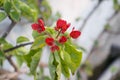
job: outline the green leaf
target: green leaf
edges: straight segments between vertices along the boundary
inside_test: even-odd
[[[4,20],[7,16],[6,16],[5,12],[0,12],[0,22]]]
[[[32,56],[33,56],[41,49],[38,49],[34,50],[30,50],[30,52],[26,55],[23,56],[25,61],[26,62],[28,67],[30,67],[30,63],[32,60]]]
[[[2,44],[7,43],[5,39],[4,38],[0,38],[0,44],[1,44],[4,43]]]
[[[41,48],[45,46],[45,36],[38,36],[40,37],[36,38],[31,48],[32,49],[36,49]]]
[[[41,50],[40,50],[32,57],[32,61],[30,65],[30,71],[33,75],[35,73],[40,60],[41,54]]]
[[[29,40],[27,37],[21,36],[17,38],[17,43],[19,43],[28,42]]]
[[[65,51],[70,55],[72,63],[71,61],[71,64],[69,66],[70,69],[72,73],[73,75],[76,70],[80,65],[80,64],[82,57],[82,52],[78,50],[74,47],[71,45],[67,43],[65,43]]]
[[[24,57],[28,52],[26,48],[25,47],[21,47],[21,48],[16,49],[11,52],[11,54],[15,56],[17,61],[18,66],[21,67],[21,66],[25,60]]]
[[[23,16],[26,16],[30,18],[32,17],[33,20],[36,21],[38,17],[38,13],[36,9],[35,8],[33,9],[28,5],[25,3],[19,0],[17,1],[19,2],[17,2],[19,7],[21,11]]]
[[[9,43],[5,43],[2,48],[4,49],[2,50],[6,50],[13,47],[13,45]]]
[[[24,61],[24,57],[21,55],[16,55],[15,58],[16,56],[17,63],[19,67],[21,67]]]
[[[10,0],[5,0],[4,3],[4,8],[7,13],[9,13],[11,9],[11,7],[12,5]]]
[[[56,66],[54,65],[55,61],[55,59],[52,53],[51,52],[49,59],[49,67],[50,73],[52,80],[55,80],[55,78],[56,72],[55,74],[56,70]]]
[[[32,35],[34,39],[38,37],[39,36],[41,35],[37,32],[38,31],[33,30]]]
[[[0,7],[2,7],[4,2],[4,0],[0,0]]]
[[[48,76],[44,76],[44,80],[51,80]]]
[[[70,56],[67,52],[63,51],[60,52],[61,60],[62,69],[62,73],[63,73],[65,77],[69,77],[70,76],[69,65],[71,64],[71,60]]]
[[[3,62],[5,58],[3,51],[0,50],[0,69],[2,67],[3,63]]]
[[[12,20],[15,20],[13,21],[18,22],[20,19],[20,12],[15,10],[14,10],[9,13],[9,14]]]
[[[113,0],[114,5],[114,9],[117,11],[119,11],[120,10],[120,6],[118,0]]]
[[[61,66],[62,70],[62,74],[66,77],[69,78],[70,76],[69,66],[62,60],[61,59],[61,64],[62,68]]]
[[[3,51],[0,50],[0,59],[4,57],[4,55]]]
[[[55,64],[56,66],[56,75],[57,73],[56,78],[55,80],[60,80],[61,74],[61,65],[60,58],[58,54],[58,52],[55,52],[53,53],[55,57],[55,60],[57,64]]]
[[[61,51],[60,54],[62,59],[67,65],[71,63],[71,57],[67,52],[63,51]]]

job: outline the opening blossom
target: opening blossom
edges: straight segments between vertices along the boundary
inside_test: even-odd
[[[39,18],[38,23],[35,23],[31,25],[33,30],[35,30],[39,33],[43,32],[44,31],[45,31],[44,23],[42,19],[40,19]]]
[[[69,28],[70,24],[71,23],[67,23],[65,20],[59,19],[57,22],[55,29],[55,30],[59,31],[57,30],[61,30],[62,34],[63,33]]]
[[[45,43],[49,46],[51,51],[54,52],[60,50],[60,48],[58,44],[57,43],[63,44],[68,41],[66,40],[70,38],[70,37],[74,39],[77,39],[81,34],[81,32],[77,30],[74,30],[74,27],[73,29],[70,33],[69,35],[65,36],[64,34],[70,26],[70,23],[67,23],[67,21],[60,19],[58,19],[56,25],[56,27],[54,29],[59,33],[55,36],[52,36],[50,33],[48,36],[45,40]],[[44,31],[45,31],[44,23],[42,19],[40,19],[39,18],[38,23],[35,23],[31,25],[33,30],[35,30],[39,33],[40,33]]]

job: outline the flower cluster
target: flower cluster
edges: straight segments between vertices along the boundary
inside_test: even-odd
[[[50,33],[46,39],[45,38],[45,42],[49,47],[50,45],[50,48],[52,52],[57,51],[60,49],[57,43],[62,44],[64,44],[66,41],[67,43],[67,41],[70,37],[74,39],[78,38],[81,34],[81,32],[77,30],[74,30],[74,27],[68,36],[64,36],[65,33],[70,26],[70,23],[68,23],[64,20],[61,19],[57,20],[57,21],[56,25],[54,29],[56,29],[54,30],[58,32],[58,34],[54,37],[49,35],[51,35]],[[39,18],[38,23],[36,23],[32,24],[32,29],[38,31],[36,32],[40,33],[45,31],[44,23],[42,19],[40,19]]]

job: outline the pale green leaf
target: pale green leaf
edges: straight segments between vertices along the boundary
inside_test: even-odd
[[[69,66],[62,60],[61,59],[61,63],[62,73],[63,75],[68,78],[69,76],[70,78],[70,75]]]
[[[17,55],[15,56],[17,61],[18,67],[21,67],[24,61],[24,57],[21,55]]]
[[[21,36],[17,38],[17,43],[19,43],[28,42],[29,40],[27,37]]]
[[[82,52],[78,50],[74,47],[71,45],[67,43],[65,43],[65,51],[70,55],[72,63],[71,61],[71,64],[69,66],[70,69],[72,73],[73,75],[77,69],[80,65],[80,64],[82,57]]]
[[[4,3],[4,5],[3,5],[6,12],[9,13],[11,9],[12,5],[10,0],[5,0]]]
[[[71,57],[67,52],[63,51],[62,52],[61,50],[60,55],[62,59],[67,65],[71,63]]]
[[[44,76],[44,80],[51,80],[48,76]]]
[[[5,12],[0,12],[0,22],[4,20],[7,16],[6,16]]]
[[[19,7],[21,11],[23,16],[27,16],[27,17],[31,18],[36,21],[38,17],[38,13],[36,9],[35,8],[33,9],[28,5],[25,3],[19,0],[17,1],[19,2],[17,2]]]
[[[51,52],[49,59],[49,67],[50,73],[52,80],[56,80],[55,79],[56,72],[55,74],[56,71],[55,60],[55,59],[52,53]]]
[[[33,75],[35,73],[40,60],[41,54],[41,50],[40,50],[32,57],[32,61],[30,65],[30,71]]]
[[[43,36],[38,36],[40,37],[36,38],[31,48],[32,49],[36,49],[41,48],[45,46],[45,37]]]
[[[30,50],[28,54],[23,56],[25,61],[26,62],[28,67],[30,67],[30,63],[32,60],[32,56],[33,56],[40,50],[38,49],[34,50]]]
[[[41,35],[37,32],[38,31],[33,30],[32,35],[34,39],[38,37],[39,36]]]
[[[69,65],[71,64],[71,60],[70,55],[66,52],[61,50],[60,54],[61,58],[61,63],[62,67],[61,65],[62,70],[62,74],[63,73],[65,77],[69,77],[70,76]]]
[[[15,20],[13,21],[18,22],[20,19],[20,12],[15,10],[14,10],[9,13],[9,14],[12,20]]]
[[[5,43],[2,48],[4,49],[2,50],[6,50],[13,47],[13,45],[9,43]]]
[[[60,80],[61,76],[61,65],[60,58],[58,54],[58,52],[54,52],[53,55],[54,53],[55,60],[57,64],[55,64],[56,68],[56,79],[59,80]]]

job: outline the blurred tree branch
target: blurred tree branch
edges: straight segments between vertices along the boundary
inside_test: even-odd
[[[87,80],[94,80],[98,79],[98,78],[104,70],[105,67],[107,63],[106,60],[107,60],[106,58],[105,62],[104,62],[96,67],[97,68],[94,68],[92,77],[88,77],[90,78]],[[87,57],[85,62],[89,60],[89,58],[92,54],[94,52],[98,49],[98,47],[95,43],[88,56],[89,57]],[[109,30],[104,29],[98,37],[96,41],[99,42],[99,41],[104,33],[107,32],[110,34],[111,34],[109,31]],[[115,11],[113,15],[109,18],[108,23],[118,14],[119,14],[119,11]],[[85,67],[86,64],[81,65],[84,66],[82,67],[81,67],[79,71],[85,71],[83,70],[86,68],[82,68]],[[109,38],[111,36],[106,37]],[[107,40],[104,42],[107,42],[108,38]],[[108,57],[110,57],[109,55]],[[113,33],[113,32],[112,31],[112,33]],[[80,73],[81,73],[82,72],[80,72]],[[82,76],[81,75],[81,77],[82,77]]]
[[[79,30],[82,31],[88,21],[92,15],[97,9],[99,7],[103,0],[98,0],[98,1],[97,5],[93,8],[86,18],[85,20],[84,18],[84,23],[83,21],[82,25]]]
[[[114,74],[114,76],[110,79],[113,80],[119,80],[120,78],[120,69],[115,76]]]

